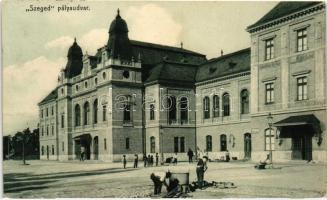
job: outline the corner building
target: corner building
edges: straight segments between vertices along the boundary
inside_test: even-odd
[[[293,160],[309,160],[326,161],[326,135],[325,131],[326,111],[325,12],[325,4],[321,2],[281,2],[257,22],[247,28],[251,39],[251,47],[208,60],[204,55],[186,49],[143,42],[128,39],[128,26],[118,13],[110,25],[108,43],[99,49],[94,56],[83,54],[81,47],[75,41],[68,51],[66,67],[60,73],[57,87],[39,103],[40,113],[40,135],[41,159],[62,160],[79,159],[81,147],[86,149],[86,160],[120,161],[124,153],[131,161],[136,153],[141,158],[143,154],[157,154],[163,159],[177,153],[180,160],[186,160],[186,153],[190,148],[199,155],[206,154],[213,160],[222,158],[228,150],[231,156],[240,159],[264,160],[270,149],[270,138],[274,161]],[[268,127],[267,117],[270,112],[273,119],[272,129]]]

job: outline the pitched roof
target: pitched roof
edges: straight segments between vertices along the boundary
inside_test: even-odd
[[[262,18],[252,25],[251,25],[247,28],[250,29],[264,24],[268,22],[285,16],[290,14],[301,10],[306,8],[317,4],[322,3],[322,1],[306,1],[296,2],[294,1],[290,2],[284,1],[286,2],[281,2],[279,3],[265,15]]]
[[[228,54],[222,56],[217,58],[212,59],[200,66],[196,74],[196,82],[199,82],[207,80],[221,77],[237,73],[248,71],[250,70],[250,48],[247,48],[242,50]]]
[[[206,61],[206,59],[205,55],[191,51],[186,49],[163,45],[137,41],[131,39],[131,43],[133,47],[133,54],[134,58],[138,58],[140,54],[141,57],[142,65],[152,65],[161,62],[165,59],[176,62],[180,62],[182,60],[186,60],[190,63],[198,64],[202,63]]]
[[[158,80],[159,81],[161,80],[188,83],[194,83],[197,69],[197,65],[194,65],[186,63],[166,61],[163,61],[152,68],[150,72],[148,77],[145,82],[149,82]]]
[[[57,88],[56,88],[50,92],[42,101],[38,103],[39,105],[44,104],[50,101],[57,99],[58,95],[57,90]]]

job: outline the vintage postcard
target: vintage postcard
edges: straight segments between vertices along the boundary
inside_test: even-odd
[[[54,1],[24,0],[3,0],[2,5],[2,138],[3,198],[192,198],[197,199],[222,198],[326,198],[327,178],[327,158],[326,113],[327,104],[326,69],[326,13],[324,1],[138,1],[122,1],[60,0]]]

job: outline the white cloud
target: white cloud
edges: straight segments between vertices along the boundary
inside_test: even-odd
[[[147,4],[143,6],[133,6],[127,10],[125,18],[128,23],[129,33],[129,38],[131,39],[150,42],[163,44],[166,45],[176,45],[180,43],[180,37],[182,29],[182,26],[174,20],[172,16],[164,9],[154,4]]]
[[[74,39],[71,37],[67,36],[64,36],[60,37],[45,44],[45,48],[47,49],[58,48],[62,50],[64,49],[68,49],[69,46],[73,43]]]
[[[77,38],[77,42],[82,49],[83,53],[87,51],[89,55],[93,55],[96,53],[97,49],[105,45],[108,39],[108,34],[106,29],[92,29],[81,37]],[[61,50],[68,52],[69,47],[73,44],[74,39],[70,36],[62,36],[58,38],[48,42],[45,45],[45,49],[53,49],[63,51]]]
[[[94,29],[90,31],[82,36],[80,40],[78,38],[78,42],[82,48],[84,53],[87,51],[89,55],[94,55],[96,52],[98,48],[103,47],[106,43],[109,37],[108,32],[106,29]]]
[[[37,127],[38,111],[37,103],[45,97],[50,91],[56,87],[58,74],[65,63],[65,58],[60,58],[55,61],[48,60],[46,57],[42,56],[22,64],[17,64],[4,67],[3,72],[3,120],[4,134],[11,134],[26,127],[27,123],[31,127]]]

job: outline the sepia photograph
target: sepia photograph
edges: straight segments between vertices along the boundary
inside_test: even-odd
[[[326,198],[327,182],[327,121],[326,18],[325,1],[134,1],[74,0],[3,0],[1,4],[2,112],[2,197],[6,199],[103,198],[183,198],[206,199],[240,198]]]

